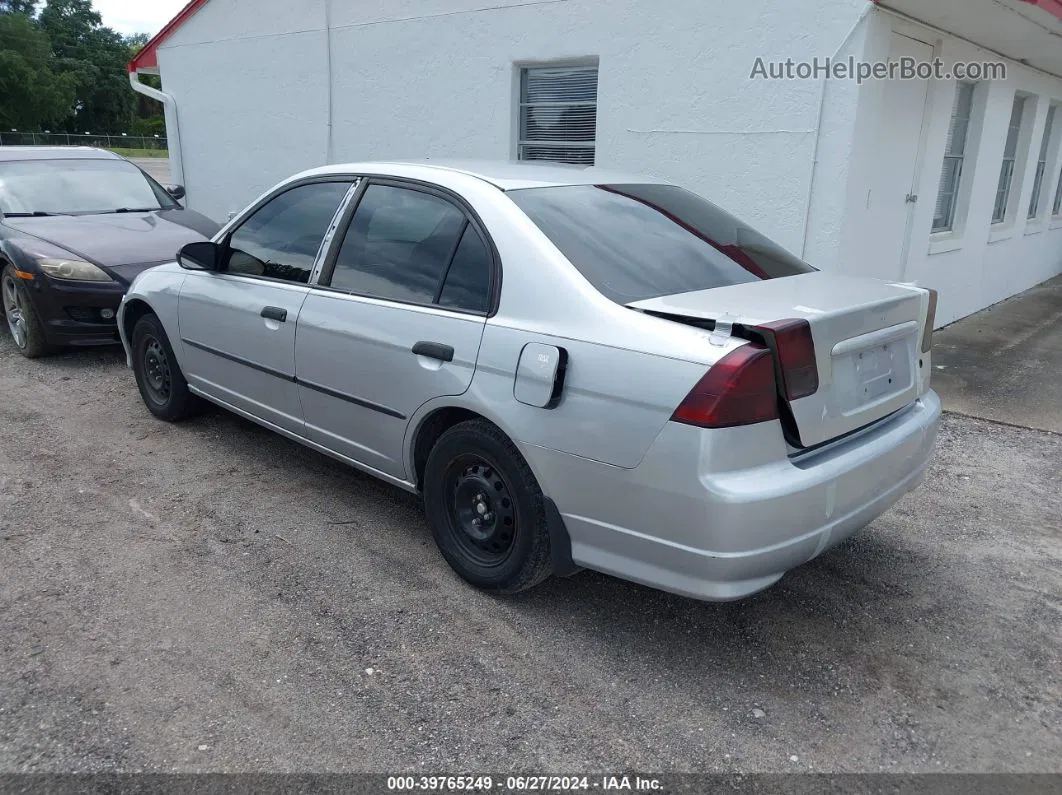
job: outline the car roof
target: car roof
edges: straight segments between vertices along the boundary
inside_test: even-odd
[[[399,166],[405,174],[411,169],[423,171],[422,178],[431,181],[433,173],[441,171],[456,172],[478,178],[506,191],[526,188],[602,184],[633,184],[660,183],[665,181],[654,177],[593,167],[541,162],[433,159],[429,160],[402,160],[336,164],[315,169],[300,176],[313,176],[358,173],[384,175],[389,174],[389,167]]]
[[[123,159],[118,155],[107,150],[92,147],[76,146],[67,147],[59,146],[6,146],[0,146],[0,162],[11,161],[70,159]]]

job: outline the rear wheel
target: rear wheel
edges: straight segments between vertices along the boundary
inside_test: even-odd
[[[15,270],[12,265],[7,265],[0,276],[0,300],[10,333],[19,352],[27,358],[36,358],[54,352],[54,347],[47,343],[40,321],[28,290],[23,281],[15,275]]]
[[[147,314],[138,320],[134,327],[131,343],[134,373],[143,401],[151,413],[161,419],[173,422],[179,421],[195,413],[201,406],[200,399],[189,391],[187,382],[181,371],[160,320],[153,314]]]
[[[454,570],[468,582],[485,590],[500,593],[515,593],[533,587],[552,573],[549,536],[543,495],[528,465],[511,441],[495,426],[484,420],[473,420],[458,424],[444,433],[436,443],[427,460],[424,476],[424,495],[427,517],[440,551]]]

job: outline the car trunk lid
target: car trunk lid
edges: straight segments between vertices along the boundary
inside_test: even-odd
[[[813,340],[819,384],[814,394],[786,402],[798,439],[792,441],[803,447],[814,446],[855,431],[912,403],[928,386],[920,346],[928,311],[928,290],[867,279],[817,272],[636,301],[626,306],[675,321],[710,327],[725,336],[729,328],[734,335],[762,342],[756,327],[788,319],[807,320]]]

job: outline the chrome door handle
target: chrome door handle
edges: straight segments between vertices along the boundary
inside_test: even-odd
[[[267,306],[261,310],[261,317],[281,322],[286,322],[287,310],[281,307]]]
[[[425,341],[419,341],[411,348],[414,354],[436,359],[445,362],[451,362],[454,357],[454,347],[435,342]]]

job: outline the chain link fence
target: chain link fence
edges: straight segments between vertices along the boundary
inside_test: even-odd
[[[44,132],[24,132],[12,130],[7,132],[0,132],[0,146],[86,146],[110,149],[130,149],[166,153],[168,149],[167,138],[158,136],[138,136],[122,134],[76,134]]]

